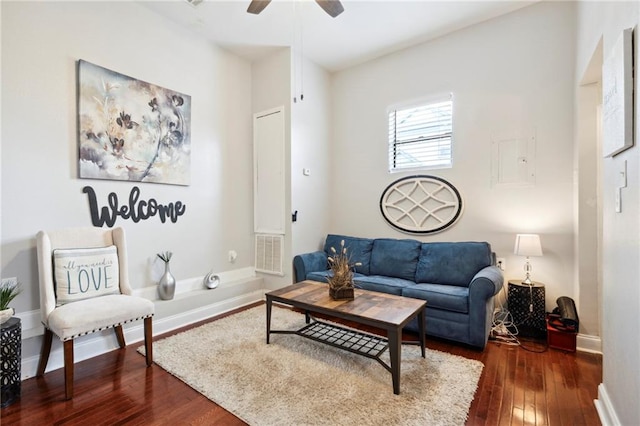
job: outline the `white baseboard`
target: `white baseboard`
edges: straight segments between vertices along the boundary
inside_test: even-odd
[[[265,290],[263,288],[249,290],[245,293],[193,309],[184,311],[167,317],[154,319],[153,324],[153,335],[156,336],[215,316],[264,299]],[[114,332],[110,329],[77,338],[74,343],[74,357],[76,362],[88,359],[119,348]],[[54,337],[46,372],[64,367],[62,343]],[[128,345],[144,341],[144,328],[142,322],[139,322],[124,328],[125,339]],[[30,356],[23,357],[21,365],[21,376],[22,380],[35,376],[39,359],[39,354],[34,354]],[[258,278],[260,285],[262,287],[262,280]]]
[[[617,415],[606,390],[604,383],[601,383],[598,387],[598,399],[594,400],[594,403],[599,416],[601,422],[603,426],[614,426],[621,425]]]
[[[582,334],[578,334],[576,341],[577,350],[580,351],[593,353],[602,354],[602,342],[599,336],[586,335]]]
[[[43,335],[44,329],[41,320],[41,311],[38,309],[30,311],[17,313],[14,315],[21,319],[22,337],[22,341],[35,336]],[[255,279],[256,275],[253,267],[247,267],[235,270],[217,273],[219,277],[219,288],[230,288],[236,286],[241,285],[248,280]],[[187,296],[193,292],[203,289],[203,276],[183,279],[176,282],[175,299]],[[157,286],[149,286],[133,290],[133,295],[144,298],[158,303],[158,293]]]
[[[252,267],[246,267],[240,269],[217,273],[219,277],[219,287],[223,288],[236,285],[248,279],[256,278],[255,269]],[[204,288],[203,282],[204,276],[200,276],[190,278],[182,279],[176,282],[175,298]],[[158,290],[156,285],[132,290],[134,295],[152,300],[158,300]]]

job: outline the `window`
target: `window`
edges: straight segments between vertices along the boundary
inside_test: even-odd
[[[392,108],[389,112],[389,172],[423,168],[448,168],[452,166],[452,95],[426,103],[399,108]]]

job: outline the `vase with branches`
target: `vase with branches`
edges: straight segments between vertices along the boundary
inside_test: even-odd
[[[166,251],[167,252],[158,253],[157,256],[159,258],[164,262],[165,267],[165,271],[159,281],[158,288],[159,295],[162,300],[169,300],[173,299],[175,293],[175,289],[176,281],[170,270],[170,261],[172,257],[172,252]]]
[[[336,300],[349,299],[354,299],[354,291],[353,272],[355,267],[362,264],[359,262],[352,263],[349,255],[345,246],[345,241],[341,239],[340,247],[337,251],[334,247],[330,248],[331,254],[328,258],[331,271],[331,275],[328,279],[330,297]]]

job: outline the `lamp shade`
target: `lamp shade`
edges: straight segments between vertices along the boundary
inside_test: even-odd
[[[542,256],[542,251],[540,239],[539,235],[535,234],[517,234],[515,242],[514,253],[521,256]]]

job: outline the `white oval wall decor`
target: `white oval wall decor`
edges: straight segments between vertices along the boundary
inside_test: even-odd
[[[416,175],[399,179],[389,185],[384,191],[380,200],[380,209],[383,216],[390,225],[404,232],[419,234],[428,234],[440,232],[453,225],[461,216],[463,204],[460,194],[454,186],[442,178],[426,175]]]

